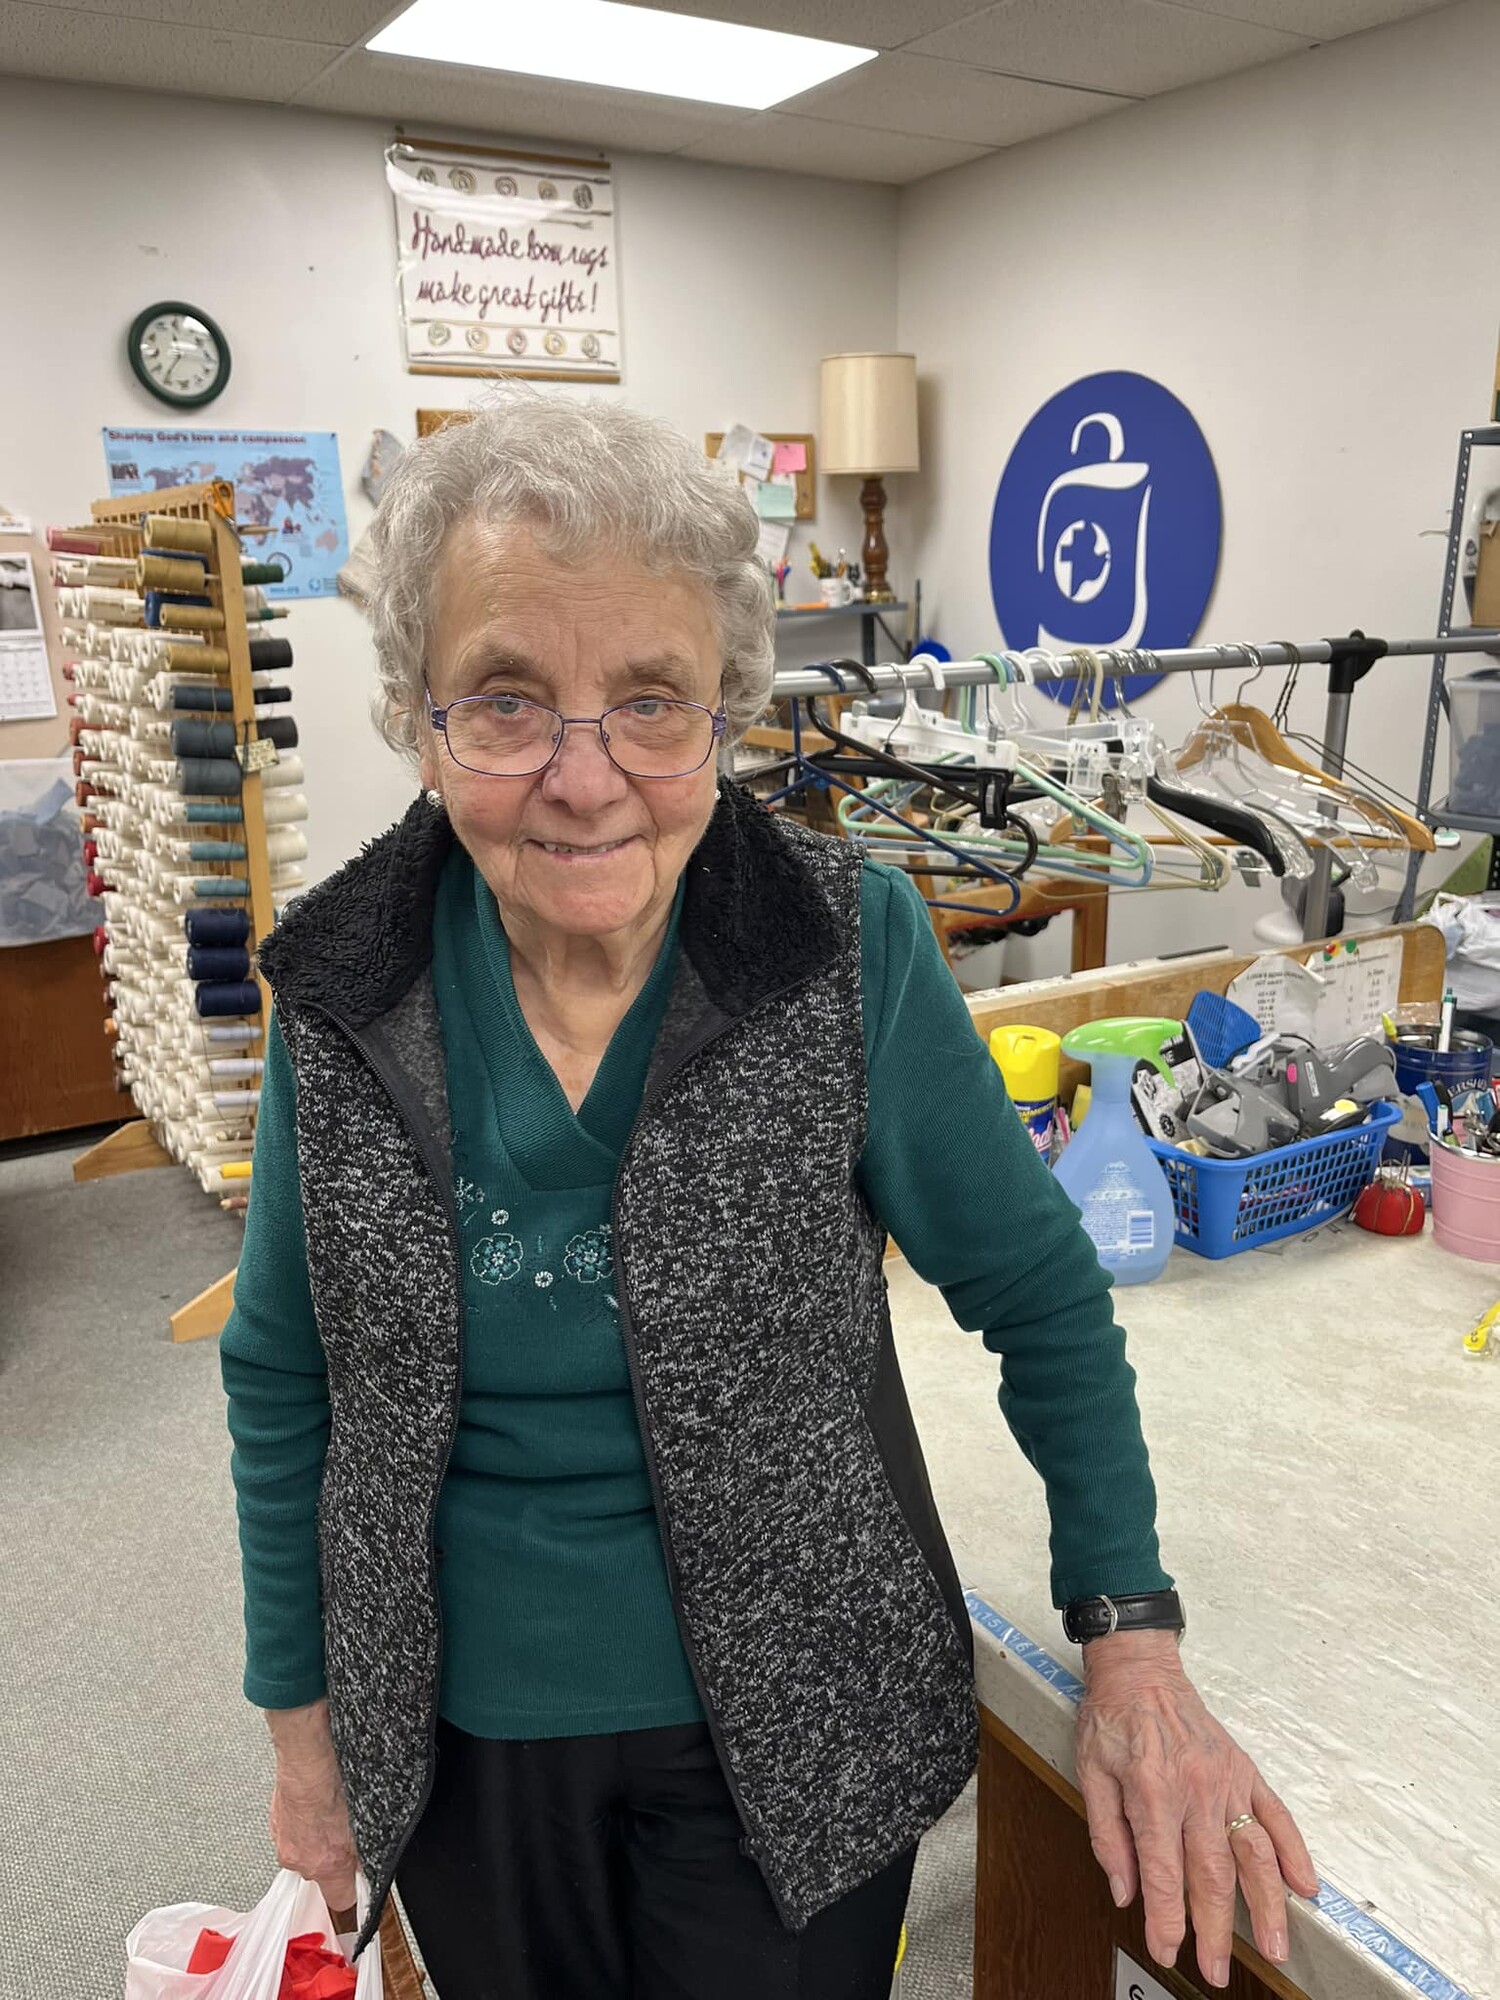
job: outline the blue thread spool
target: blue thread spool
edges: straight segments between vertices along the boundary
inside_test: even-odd
[[[195,980],[211,982],[246,982],[249,975],[249,954],[243,946],[202,946],[190,944],[186,953],[188,975]]]
[[[247,945],[250,933],[249,918],[244,910],[217,909],[189,910],[184,919],[184,930],[189,945],[211,947],[233,947]]]
[[[191,717],[182,717],[173,721],[171,728],[172,749],[179,758],[232,758],[235,753],[238,734],[237,724],[230,722],[210,722]],[[296,720],[288,715],[258,719],[256,726],[258,736],[282,749],[294,749],[299,741]]]
[[[176,789],[182,796],[238,797],[242,789],[242,772],[239,763],[232,756],[223,758],[185,757],[179,761]]]
[[[260,1010],[260,992],[257,984],[248,980],[243,982],[199,984],[195,990],[194,1005],[200,1018],[258,1014]]]

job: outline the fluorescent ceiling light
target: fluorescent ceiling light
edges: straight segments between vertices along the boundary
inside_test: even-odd
[[[371,51],[753,109],[774,105],[872,60],[876,50],[602,0],[414,0],[414,4],[366,43]]]

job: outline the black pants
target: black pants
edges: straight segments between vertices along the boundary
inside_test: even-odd
[[[398,1871],[399,1892],[440,2000],[888,2000],[915,1849],[792,1934],[782,1926],[758,1869],[740,1850],[742,1830],[705,1726],[526,1742],[480,1740],[439,1722],[436,1788]]]

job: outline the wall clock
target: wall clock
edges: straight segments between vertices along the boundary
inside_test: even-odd
[[[227,341],[216,323],[198,308],[181,301],[164,301],[151,305],[135,317],[126,339],[127,355],[137,379],[156,398],[178,409],[206,405],[220,394],[228,382],[232,361]]]

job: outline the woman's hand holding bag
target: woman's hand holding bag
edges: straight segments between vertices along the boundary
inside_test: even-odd
[[[277,1763],[269,1819],[270,1838],[279,1864],[318,1885],[331,1911],[344,1911],[355,1903],[355,1873],[359,1866],[341,1777],[329,1727],[326,1701],[321,1701],[304,1708],[266,1712]]]

